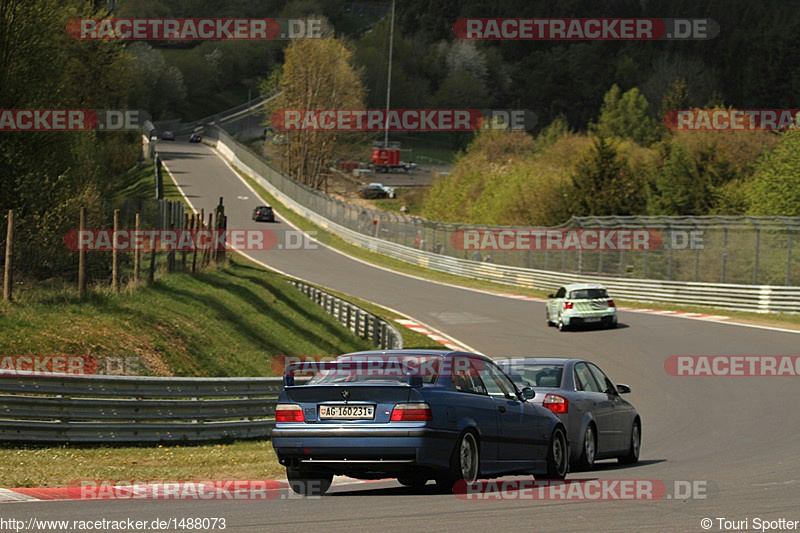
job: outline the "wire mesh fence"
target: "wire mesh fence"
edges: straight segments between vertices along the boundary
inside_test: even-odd
[[[624,278],[717,283],[800,286],[800,217],[699,216],[691,217],[575,217],[557,228],[499,227],[436,222],[415,216],[376,210],[345,202],[303,185],[280,172],[252,150],[235,140],[223,130],[213,125],[206,127],[206,137],[223,142],[243,164],[262,176],[289,198],[335,223],[362,234],[414,248],[460,259],[527,268],[577,274],[611,276]],[[659,237],[659,247],[639,250],[624,249],[568,250],[530,247],[484,250],[468,249],[458,244],[465,230],[527,232],[540,229],[567,232],[571,230],[644,230]]]
[[[185,230],[190,219],[183,203],[170,200],[124,199],[117,202],[104,202],[86,207],[76,204],[52,213],[14,213],[12,252],[10,256],[14,291],[18,292],[44,285],[71,284],[79,280],[80,252],[70,245],[70,233],[80,229],[80,212],[85,212],[84,229],[90,231],[104,231],[113,235],[115,210],[117,214],[117,230],[136,230],[136,216],[139,215],[139,230]],[[122,287],[134,280],[137,252],[139,257],[139,279],[143,281],[150,279],[150,271],[187,269],[186,252],[117,250],[117,280]],[[106,250],[93,250],[89,247],[83,253],[86,285],[113,286],[113,252]],[[8,212],[2,214],[2,239],[0,243],[0,263],[5,271],[6,261]]]

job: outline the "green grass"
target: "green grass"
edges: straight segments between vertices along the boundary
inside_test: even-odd
[[[313,232],[320,241],[347,254],[375,265],[427,279],[464,287],[502,293],[510,293],[545,298],[550,291],[520,287],[452,275],[424,268],[358,247],[323,229],[290,210],[247,175],[236,169],[239,174],[266,200],[278,209],[282,217],[303,230]],[[769,326],[800,329],[800,314],[774,313],[767,314],[721,310],[709,306],[695,305],[675,305],[664,303],[652,303],[618,300],[618,305],[641,309],[660,309],[731,316],[731,321]]]
[[[123,295],[115,295],[109,290],[94,290],[81,302],[73,290],[31,291],[24,300],[12,305],[3,304],[0,308],[0,353],[7,355],[40,354],[91,355],[99,360],[113,356],[137,356],[152,374],[190,376],[271,376],[270,360],[276,355],[337,355],[345,352],[371,348],[370,343],[355,336],[279,276],[237,260],[227,267],[195,274],[177,273],[160,278],[152,286],[126,290]]]
[[[120,179],[112,193],[112,197],[118,200],[127,199],[155,199],[155,175],[153,163],[149,163],[141,167],[134,167],[123,176]],[[163,167],[163,177],[162,190],[164,199],[186,202],[175,184],[174,178],[167,170]]]
[[[155,186],[154,165],[151,163],[139,167],[135,167],[130,170],[120,178],[112,194],[116,199],[131,198],[143,198],[147,199],[154,198]]]
[[[239,441],[225,444],[134,446],[13,446],[0,449],[0,463],[4,466],[0,472],[0,487],[65,487],[80,479],[111,480],[186,480],[209,479],[232,480],[285,478],[285,470],[278,464],[270,441]]]

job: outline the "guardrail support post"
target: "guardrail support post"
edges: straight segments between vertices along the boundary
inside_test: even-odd
[[[788,232],[787,251],[787,266],[785,286],[791,286],[792,268],[792,238],[793,234],[791,228]]]
[[[721,278],[721,283],[725,283],[726,281],[727,258],[728,238],[728,229],[726,225],[723,232],[723,250],[722,255]]]
[[[7,227],[7,231],[5,257],[4,272],[4,283],[3,296],[5,301],[12,301],[13,283],[13,246],[14,224],[14,210],[8,210]]]
[[[112,249],[112,288],[117,294],[120,290],[119,279],[119,253],[116,245],[117,239],[116,239],[119,228],[119,216],[120,210],[116,208],[113,213],[113,226]]]
[[[139,245],[135,244],[134,247],[134,262],[133,277],[134,287],[138,286],[140,278],[140,269],[141,251]],[[134,229],[135,235],[138,235],[140,230],[140,213],[136,212],[135,216]],[[134,243],[139,243],[138,242],[138,239],[134,239]]]

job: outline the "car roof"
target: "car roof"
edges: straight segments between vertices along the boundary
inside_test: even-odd
[[[518,358],[513,358],[506,360],[506,364],[510,363],[511,364],[523,365],[527,364],[534,365],[550,364],[555,365],[564,365],[570,362],[584,361],[581,359],[574,358],[542,357],[520,357]]]
[[[566,285],[562,286],[568,291],[585,289],[606,289],[606,287],[601,284],[597,283],[574,283]]]
[[[271,206],[267,205],[260,205],[255,208],[255,209],[268,208],[272,209],[271,208]]]
[[[400,350],[372,350],[342,354],[342,356],[365,355],[400,355],[413,356],[436,355],[447,357],[452,357],[462,355],[469,356],[496,363],[497,361],[484,355],[470,352],[433,349],[428,350],[424,349],[402,349]]]

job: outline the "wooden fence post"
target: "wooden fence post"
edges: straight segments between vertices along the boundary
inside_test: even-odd
[[[134,249],[134,268],[133,273],[134,287],[138,286],[140,278],[140,269],[141,251],[139,246],[135,244]],[[140,229],[140,213],[135,213],[134,243],[138,243],[138,237]]]
[[[13,245],[14,223],[14,211],[9,209],[8,213],[5,257],[4,274],[4,283],[3,296],[5,301],[12,301],[13,283]]]
[[[201,208],[198,224],[198,230],[205,230],[205,217],[204,208]],[[206,257],[207,250],[205,248],[201,250],[199,264],[201,269],[204,266]]]
[[[171,201],[167,201],[167,227],[170,231],[172,237],[174,232],[173,209],[173,205]],[[174,247],[170,246],[170,247],[167,251],[167,272],[172,273],[174,269]]]
[[[113,213],[113,222],[112,245],[112,288],[115,292],[119,292],[120,289],[119,284],[119,260],[116,242],[117,233],[119,229],[119,216],[120,210],[116,208]]]
[[[187,231],[189,226],[189,213],[184,212],[182,231],[183,232]],[[186,272],[186,264],[187,252],[185,248],[182,251],[181,261],[182,265],[182,271]],[[179,239],[179,242],[183,240]]]
[[[212,213],[209,213],[208,218],[208,229],[212,231],[211,249],[204,252],[204,264],[208,264],[214,257],[214,235],[213,231],[214,227],[214,218]]]
[[[78,289],[79,297],[81,298],[85,295],[86,289],[86,275],[85,252],[82,245],[81,246],[83,232],[85,229],[86,220],[85,211],[85,207],[80,207],[78,243],[79,254],[78,277]]]
[[[192,214],[191,217],[190,228],[192,232],[193,253],[192,256],[192,265],[191,269],[192,273],[196,273],[197,251],[197,234],[196,229],[198,229],[198,214]]]

